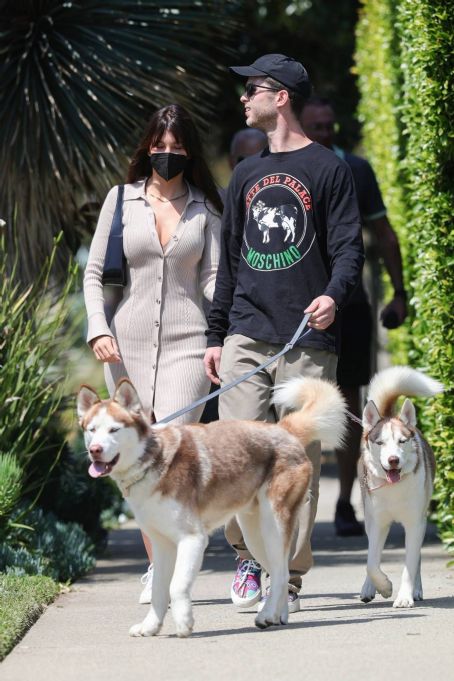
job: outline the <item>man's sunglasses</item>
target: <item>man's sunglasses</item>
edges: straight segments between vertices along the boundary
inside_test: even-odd
[[[255,95],[258,88],[265,90],[273,91],[277,92],[284,88],[277,88],[269,87],[261,85],[254,83],[247,83],[245,86],[244,92],[248,99],[249,99]]]

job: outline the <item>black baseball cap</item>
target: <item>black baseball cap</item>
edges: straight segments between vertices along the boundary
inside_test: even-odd
[[[238,75],[247,77],[254,76],[268,76],[282,84],[287,88],[300,94],[305,97],[309,97],[311,90],[311,86],[307,72],[303,65],[299,62],[292,58],[281,54],[268,54],[259,58],[249,66],[233,66],[228,68]]]

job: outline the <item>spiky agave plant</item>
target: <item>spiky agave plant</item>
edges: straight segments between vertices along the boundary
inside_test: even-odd
[[[123,177],[126,157],[130,154],[137,139],[137,131],[155,108],[177,100],[191,111],[202,127],[211,122],[209,112],[217,92],[218,74],[225,70],[218,65],[236,27],[232,15],[241,3],[224,0],[141,0],[91,0],[75,2],[58,0],[3,0],[0,5],[0,218],[15,226],[17,241],[21,246],[20,273],[22,280],[30,281],[40,269],[44,258],[52,250],[53,236],[62,228],[69,248],[76,245],[75,223],[81,205],[91,196],[95,199],[103,197],[109,185]]]

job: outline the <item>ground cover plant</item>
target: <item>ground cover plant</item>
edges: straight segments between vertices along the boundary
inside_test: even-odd
[[[0,574],[0,662],[5,657],[40,615],[47,604],[51,603],[59,593],[59,586],[50,577],[36,576],[19,577],[17,576]]]

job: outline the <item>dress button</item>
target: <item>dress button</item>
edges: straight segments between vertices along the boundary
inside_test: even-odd
[[[160,299],[156,299],[156,303],[159,304],[161,303]]]

